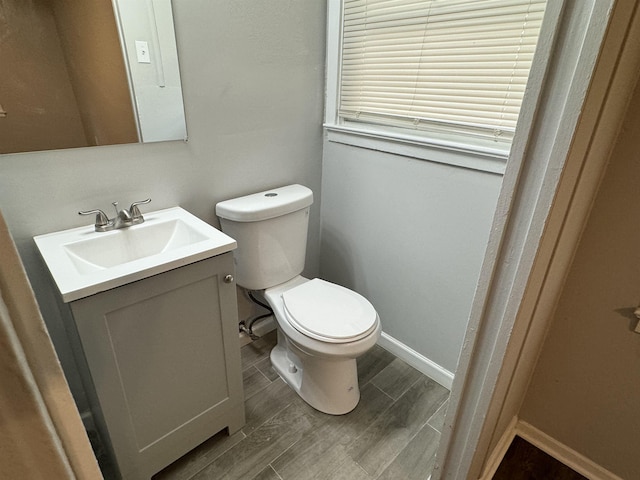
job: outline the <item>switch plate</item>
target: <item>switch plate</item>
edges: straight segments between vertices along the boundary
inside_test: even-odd
[[[149,50],[147,41],[135,40],[137,59],[138,63],[151,63]]]

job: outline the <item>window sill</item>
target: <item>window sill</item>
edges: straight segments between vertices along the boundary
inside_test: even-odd
[[[422,160],[503,175],[505,170],[508,155],[508,151],[503,148],[484,145],[470,145],[455,140],[443,138],[436,138],[425,141],[424,136],[401,134],[383,129],[367,126],[360,126],[356,127],[342,125],[324,124],[328,141],[414,158]]]

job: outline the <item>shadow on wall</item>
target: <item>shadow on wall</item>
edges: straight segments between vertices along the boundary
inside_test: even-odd
[[[625,308],[621,308],[615,309],[615,312],[628,320],[628,330],[632,332],[636,331],[640,316],[638,318],[635,313],[637,311],[637,307],[627,307]]]
[[[362,288],[356,288],[355,281],[354,261],[351,249],[346,243],[342,242],[340,236],[330,229],[325,228],[322,233],[320,251],[322,252],[320,260],[320,276],[324,279],[341,285],[347,288],[357,291],[366,290],[366,284],[358,286]],[[358,277],[363,279],[363,274]]]

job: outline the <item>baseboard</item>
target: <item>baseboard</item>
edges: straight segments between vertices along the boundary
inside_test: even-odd
[[[383,331],[378,342],[380,346],[416,369],[441,385],[450,390],[453,382],[454,375],[449,371],[387,334]]]
[[[446,388],[450,390],[453,382],[453,374],[447,370],[397,340],[389,335],[383,332],[378,342],[380,346],[438,383]],[[276,324],[273,315],[257,322],[252,330],[257,336],[262,336],[276,329]],[[239,335],[241,347],[251,342],[250,337],[242,332]]]
[[[514,417],[498,442],[486,463],[483,473],[479,480],[491,480],[513,440],[516,435],[520,437],[583,476],[592,480],[624,480],[591,460],[526,422]]]
[[[511,421],[488,458],[487,462],[482,474],[478,480],[491,480],[493,477],[513,440],[516,434],[516,426],[518,422],[518,418],[514,416]]]
[[[621,478],[591,460],[526,422],[519,420],[516,426],[516,434],[541,450],[545,452],[587,478],[597,480],[622,480]]]

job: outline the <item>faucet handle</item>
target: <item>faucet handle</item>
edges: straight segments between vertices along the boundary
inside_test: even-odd
[[[133,202],[130,207],[129,210],[132,218],[136,223],[140,223],[144,222],[144,219],[138,207],[138,205],[145,204],[147,204],[151,202],[151,198],[141,201]]]
[[[87,211],[79,211],[78,214],[81,215],[89,215],[96,214],[95,221],[95,231],[106,231],[111,226],[108,218],[106,214],[102,210],[98,209]]]

